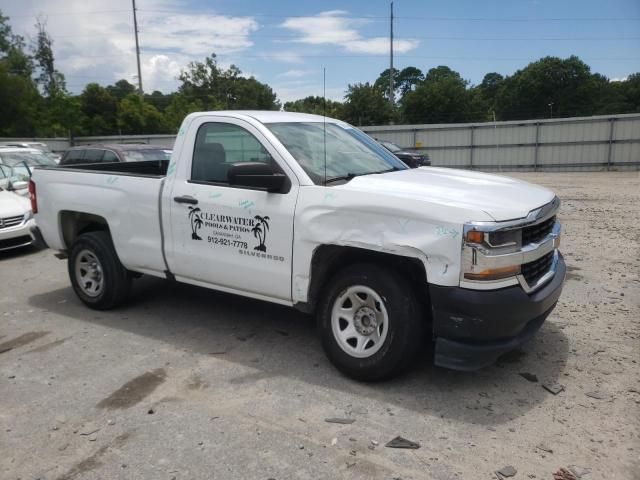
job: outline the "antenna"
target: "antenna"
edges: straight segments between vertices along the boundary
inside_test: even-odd
[[[323,137],[324,159],[324,183],[326,186],[327,175],[326,170],[327,170],[326,141],[326,67],[323,67]]]

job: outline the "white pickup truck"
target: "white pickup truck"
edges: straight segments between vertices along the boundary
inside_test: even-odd
[[[68,257],[68,273],[77,296],[91,308],[110,309],[124,303],[134,277],[146,274],[290,306],[316,314],[325,352],[337,368],[353,378],[368,380],[387,378],[412,365],[425,341],[435,342],[435,364],[468,371],[491,364],[498,356],[517,347],[538,330],[559,299],[566,269],[558,249],[561,228],[556,218],[560,200],[549,190],[507,177],[443,168],[410,169],[363,132],[338,120],[298,113],[250,111],[220,111],[189,114],[180,128],[170,161],[97,164],[36,168],[29,187],[34,215],[46,245]]]

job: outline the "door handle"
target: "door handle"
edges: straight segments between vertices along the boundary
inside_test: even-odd
[[[198,204],[198,200],[195,198],[191,196],[186,195],[184,196],[178,196],[174,197],[174,201],[178,203],[185,204],[189,204],[194,205]]]

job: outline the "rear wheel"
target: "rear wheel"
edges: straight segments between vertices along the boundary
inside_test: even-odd
[[[331,279],[324,292],[323,299],[318,309],[319,321],[324,349],[331,362],[341,371],[352,378],[368,381],[381,380],[398,374],[413,364],[422,344],[423,331],[420,304],[411,285],[395,270],[372,264],[354,264],[343,269]]]
[[[68,261],[68,271],[72,285],[77,296],[89,307],[100,310],[105,310],[117,307],[127,299],[131,286],[131,277],[119,260],[110,236],[108,232],[98,231],[83,234],[79,236],[72,246]]]

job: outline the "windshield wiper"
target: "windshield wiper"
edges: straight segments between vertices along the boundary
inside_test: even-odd
[[[357,176],[358,176],[358,174],[352,173],[347,173],[346,175],[327,178],[324,183],[325,185],[338,181],[348,181],[352,179]]]
[[[346,175],[333,177],[329,178],[325,180],[325,185],[331,183],[338,181],[348,181],[352,179],[357,176],[369,175],[386,173],[396,171],[402,170],[396,167],[391,167],[390,169],[380,170],[382,171],[365,172],[356,174],[354,173],[347,173]]]
[[[367,175],[372,174],[379,174],[391,172],[396,171],[402,170],[400,168],[394,167],[389,168],[391,169],[387,169],[379,171],[371,172],[367,173]]]

